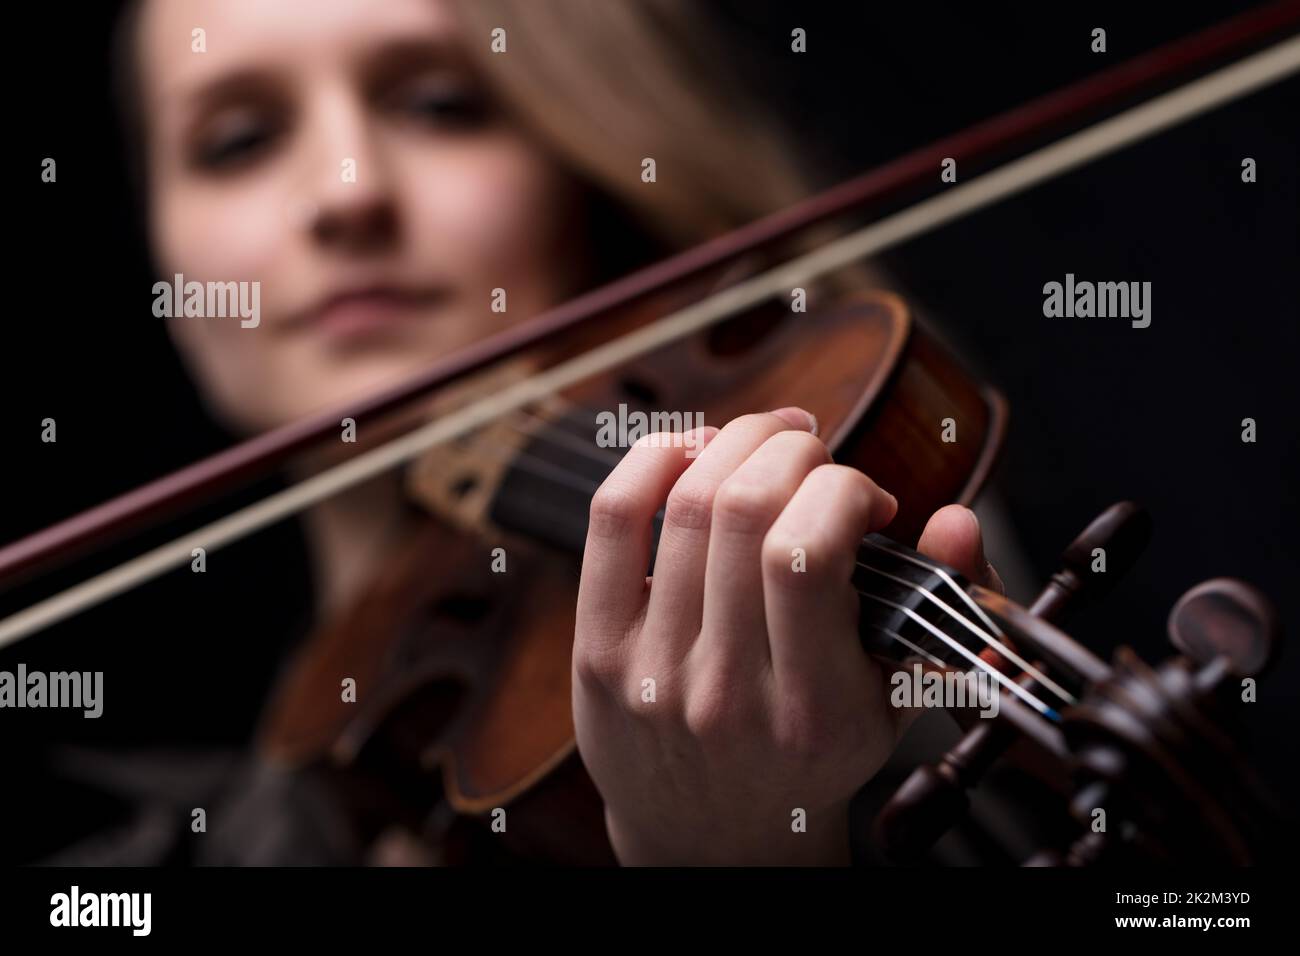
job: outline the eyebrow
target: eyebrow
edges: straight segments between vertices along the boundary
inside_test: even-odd
[[[200,111],[207,107],[241,95],[256,92],[279,82],[274,71],[265,68],[248,66],[238,68],[221,73],[214,78],[200,81],[188,89],[182,89],[176,97],[176,101],[193,105]]]
[[[359,59],[358,73],[368,85],[399,77],[413,69],[438,66],[449,66],[468,70],[471,64],[458,46],[443,38],[418,38],[403,36],[378,43],[365,51]],[[183,87],[170,99],[187,104],[200,112],[214,105],[276,85],[281,81],[275,67],[246,65],[233,68],[194,82],[187,88]]]
[[[470,69],[469,60],[459,46],[445,38],[428,38],[399,37],[377,44],[362,56],[361,73],[370,81],[381,80],[408,72],[412,69],[433,66],[449,66],[464,69]]]

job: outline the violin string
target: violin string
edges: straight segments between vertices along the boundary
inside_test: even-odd
[[[1069,706],[1078,702],[1071,693],[1016,652],[1006,641],[1005,634],[941,565],[926,562],[865,537],[862,543],[908,562],[938,576],[988,627],[980,627],[928,589],[922,588],[859,559],[856,566],[908,587],[914,587],[929,601],[1054,694]],[[522,415],[539,424],[539,428],[527,432],[534,437],[570,447],[598,461],[617,460],[621,457],[611,451],[589,445],[576,435],[552,426],[548,420],[527,410],[521,410]],[[589,490],[594,494],[595,488],[593,484]],[[523,431],[519,425],[511,426]],[[570,420],[580,421],[571,415]]]
[[[1072,705],[1078,702],[1068,691],[1019,655],[1001,639],[1006,637],[983,611],[941,566],[924,562],[902,552],[865,538],[863,544],[910,562],[940,577],[947,587],[959,594],[999,637],[980,627],[928,589],[887,572],[865,561],[857,560],[856,566],[882,576],[914,591],[932,603],[990,647],[998,651],[1066,703]],[[622,457],[612,450],[589,445],[578,436],[556,427],[548,420],[526,409],[521,409],[514,417],[528,419],[540,427],[528,428],[509,420],[510,426],[528,437],[573,449],[602,464],[619,461]],[[504,453],[504,449],[485,436],[475,436],[476,443],[485,446],[493,456],[507,463],[517,462],[522,469],[540,477],[550,477],[588,496],[593,495],[599,486],[594,482],[527,452],[515,452],[513,457]],[[876,628],[915,652],[926,653],[888,628]],[[979,658],[972,657],[983,670],[996,670]],[[1037,710],[1046,713],[1054,710],[1039,700]],[[568,411],[569,421],[580,422],[573,412]],[[874,597],[869,593],[858,590],[863,597]],[[1026,699],[1038,700],[1026,691]]]
[[[917,593],[933,603],[990,647],[995,648],[1070,705],[1076,704],[1076,699],[1057,683],[1017,655],[1011,648],[974,623],[923,586],[895,576],[861,560],[856,560],[856,566],[883,576]],[[577,436],[551,426],[547,419],[521,409],[526,417],[540,424],[541,428],[525,430],[512,423],[513,427],[536,439],[548,440],[572,448],[602,463],[620,460],[621,456],[614,452],[586,444]],[[991,674],[995,680],[1016,688],[1016,692],[1039,712],[1052,719],[1058,719],[1057,711],[1017,684],[1012,684],[989,663],[965,651],[960,644],[907,609],[894,605],[916,620],[950,646],[958,650],[979,669]],[[562,475],[568,487],[576,487],[587,495],[593,495],[598,487],[593,481],[575,478],[573,473],[522,452],[523,468],[541,476],[537,466],[544,466],[547,473]],[[946,585],[956,591],[973,606],[984,620],[990,620],[948,573],[939,567],[923,563],[908,555],[864,538],[863,543],[913,563],[939,575]],[[875,630],[939,667],[952,666],[886,626],[868,624]],[[877,595],[853,586],[860,597],[882,601]]]
[[[552,422],[525,408],[518,411],[516,417],[525,417],[540,424],[540,428],[535,430],[510,422],[511,426],[524,435],[542,434],[557,445],[563,445],[572,449],[603,465],[607,463],[615,466],[623,457],[612,449],[603,449],[593,444],[589,445],[579,436],[564,429],[555,427]],[[575,417],[569,417],[575,424],[581,421]],[[585,421],[580,422],[585,425]]]
[[[1053,720],[1059,720],[1059,711],[1042,701],[1039,697],[1020,685],[979,656],[968,649],[959,641],[909,608],[888,600],[873,592],[854,587],[859,596],[883,604],[903,613],[971,663],[975,669],[989,674],[996,682],[1009,688],[1037,711]],[[956,662],[946,662],[939,660],[887,627],[869,624],[875,630],[882,633],[943,667],[953,667]],[[924,597],[930,593],[920,586],[909,582],[909,587]]]
[[[600,486],[592,479],[575,471],[538,457],[525,449],[516,449],[483,436],[473,436],[478,450],[497,461],[509,465],[519,464],[519,469],[538,477],[551,479],[590,498]],[[523,434],[536,438],[537,432],[526,430],[512,423],[507,423]]]
[[[872,625],[873,630],[883,634],[907,648],[915,654],[926,659],[933,664],[941,668],[947,668],[951,665],[915,644],[891,629],[880,625]]]
[[[1018,654],[1009,646],[974,624],[928,589],[923,589],[924,597],[1018,666],[1025,673],[1053,692],[1060,699],[1071,706],[1077,704],[1077,699],[1064,688]],[[859,561],[857,566],[904,585],[911,584],[906,579],[898,577],[869,564]],[[945,583],[964,595],[948,574],[944,573]],[[921,566],[938,574],[939,568],[917,562]],[[888,551],[901,559],[909,557],[898,552]],[[865,539],[864,543],[878,548],[882,546]]]
[[[1041,701],[1033,694],[986,662],[938,627],[907,607],[872,593],[859,592],[862,596],[901,612],[969,661],[977,668],[988,674],[997,682],[1022,699],[1041,714],[1055,721],[1060,721],[1060,716],[1057,711]]]
[[[865,561],[857,560],[856,566],[890,579],[934,604],[990,647],[1005,655],[1068,704],[1076,703],[1075,698],[1053,680],[1021,658],[1005,644],[967,618],[924,586],[893,575]],[[599,488],[594,481],[524,451],[511,453],[498,443],[484,436],[473,436],[488,454],[540,477],[556,479],[589,497]],[[615,452],[585,445],[577,436],[547,426],[546,420],[529,412],[528,417],[542,424],[542,429],[528,429],[527,434],[535,439],[554,440],[555,436],[565,436],[573,441],[564,443],[601,460],[621,458]],[[897,605],[890,605],[916,620],[980,669],[994,676],[995,680],[1007,685],[1008,679],[982,658],[966,650],[959,642],[907,609]],[[930,654],[889,628],[871,625],[876,630],[941,667],[952,666]],[[1030,692],[1014,684],[1018,694],[1042,714],[1051,717],[1058,712]],[[878,550],[909,560],[932,572],[937,568],[864,537],[863,542]],[[855,586],[854,590],[862,597],[889,603],[873,593]],[[941,577],[947,585],[964,594],[951,576],[945,572]]]
[[[865,542],[870,546],[879,548],[921,568],[936,574],[942,578],[949,587],[984,623],[988,630],[1000,637],[1005,637],[998,626],[960,586],[944,568],[936,563],[928,563],[917,558],[877,544],[869,539]]]
[[[989,172],[876,221],[627,334],[593,348],[346,461],[66,589],[0,621],[0,647],[107,600],[189,562],[196,547],[210,553],[414,459],[431,448],[472,431],[515,410],[622,365],[852,263],[859,262],[1073,170],[1300,71],[1300,37],[1293,37],[1067,136]]]
[[[557,405],[560,410],[559,419],[579,425],[584,429],[588,426],[587,416],[592,415],[594,410],[578,404],[561,393],[548,396],[546,412],[550,414]],[[544,417],[528,408],[522,408],[521,412],[538,422],[553,427],[555,419]]]

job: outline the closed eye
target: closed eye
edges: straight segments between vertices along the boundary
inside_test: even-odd
[[[488,110],[486,101],[472,89],[461,83],[434,80],[425,80],[410,85],[398,91],[389,101],[398,112],[416,121],[439,127],[474,127],[482,124],[487,120]]]
[[[191,162],[198,168],[213,171],[230,170],[251,162],[274,145],[281,132],[281,124],[270,118],[248,110],[239,110],[214,117],[195,138],[190,151]]]

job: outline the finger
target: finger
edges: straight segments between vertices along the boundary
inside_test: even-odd
[[[677,481],[668,496],[656,559],[646,620],[674,658],[680,660],[701,629],[704,586],[710,529],[716,493],[722,482],[765,441],[778,432],[798,427],[808,430],[816,424],[812,416],[797,409],[783,409],[778,412],[741,416],[726,425]]]
[[[763,544],[762,559],[764,588],[763,599],[768,625],[772,669],[779,694],[783,688],[813,700],[819,688],[834,687],[849,667],[861,671],[869,660],[856,636],[858,596],[851,581],[862,536],[885,526],[897,512],[897,501],[860,471],[835,464],[819,466],[808,475],[769,532]]]
[[[645,600],[646,577],[652,542],[652,522],[671,488],[690,464],[694,451],[708,444],[719,432],[711,425],[679,436],[649,435],[637,441],[601,485],[592,499],[576,611],[576,634],[589,636],[596,641],[618,641],[641,613]]]
[[[957,571],[970,582],[1004,593],[1002,581],[985,556],[980,525],[974,512],[960,505],[953,504],[940,509],[932,516],[921,536],[917,551]]]
[[[721,484],[716,496],[708,548],[703,603],[702,637],[695,653],[731,670],[742,660],[764,665],[769,659],[764,602],[755,599],[763,590],[761,551],[765,536],[812,470],[832,460],[824,443],[808,432],[788,430],[772,435]]]

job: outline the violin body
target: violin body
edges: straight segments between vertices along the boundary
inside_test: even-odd
[[[599,797],[582,768],[575,748],[570,696],[570,663],[579,563],[590,493],[622,451],[608,451],[609,465],[595,464],[538,430],[515,436],[510,450],[518,458],[591,473],[590,490],[550,482],[545,471],[515,468],[499,454],[483,454],[473,439],[434,452],[411,471],[412,494],[430,510],[421,530],[356,606],[307,641],[268,709],[260,740],[266,758],[280,766],[322,768],[366,783],[370,822],[358,821],[364,833],[399,819],[455,857],[455,814],[491,827],[495,811],[506,810],[505,843],[525,857],[555,862],[611,863]],[[970,377],[893,294],[874,293],[801,315],[755,310],[705,335],[689,337],[563,396],[572,408],[595,410],[620,406],[701,413],[706,424],[721,425],[743,413],[794,403],[815,413],[836,459],[907,490],[889,534],[913,543],[930,513],[947,502],[969,502],[988,473],[1005,428],[1005,407],[999,395]],[[595,411],[582,426],[569,415],[567,435],[593,446]],[[355,680],[355,701],[340,692],[347,677]],[[434,829],[429,822],[436,802],[447,804]]]

